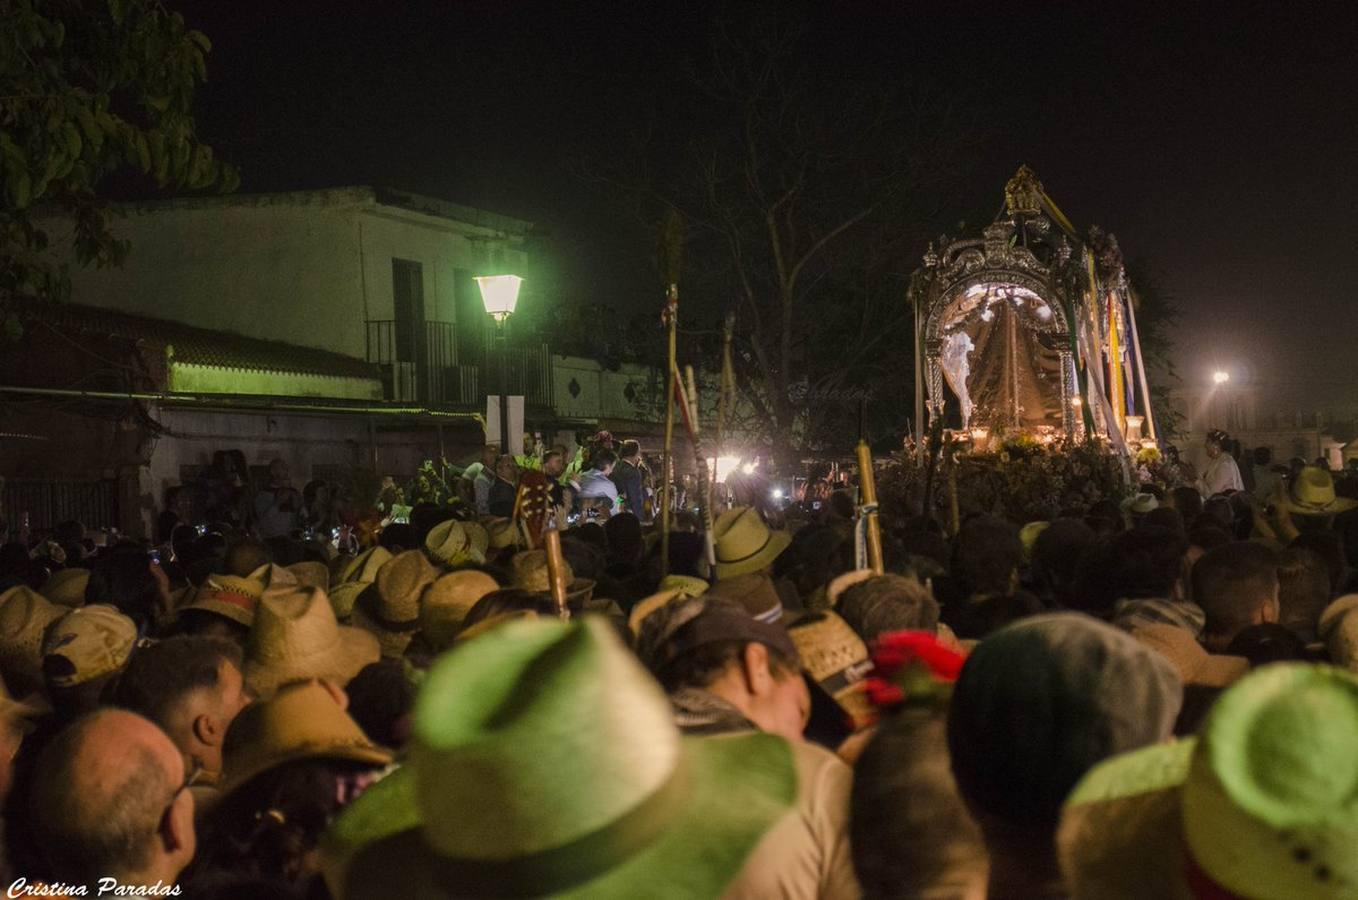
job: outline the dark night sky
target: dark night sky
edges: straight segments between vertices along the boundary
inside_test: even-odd
[[[1022,161],[1034,167],[1053,198],[1082,230],[1094,222],[1117,234],[1127,257],[1148,259],[1181,308],[1179,367],[1187,380],[1225,364],[1259,380],[1316,386],[1321,404],[1358,394],[1358,315],[1351,286],[1358,281],[1358,18],[1342,4],[1183,4],[1191,9],[1135,3],[1014,4],[989,11],[984,4],[840,3],[806,7],[814,36],[803,65],[868,80],[924,79],[947,88],[981,112],[990,134],[969,186],[954,201],[975,229],[997,210],[1004,181]],[[534,219],[550,230],[549,279],[564,293],[626,306],[651,302],[648,247],[619,222],[619,210],[601,189],[572,175],[567,161],[581,154],[607,154],[631,110],[645,107],[686,55],[703,53],[715,3],[342,2],[173,1],[215,44],[198,110],[201,135],[243,168],[244,191],[379,182]]]

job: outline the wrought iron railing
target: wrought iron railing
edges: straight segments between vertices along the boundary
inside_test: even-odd
[[[29,523],[32,529],[49,529],[64,521],[75,520],[90,528],[119,527],[116,481],[111,480],[89,481],[61,481],[30,479],[8,479],[3,482],[3,502],[0,507],[16,532],[24,513],[29,514]]]
[[[502,351],[510,395],[523,395],[528,408],[549,409],[553,402],[551,358],[547,344],[520,345],[510,344],[501,350],[491,341],[470,345],[482,350],[475,359],[459,358],[456,328],[452,322],[425,322],[413,340],[394,320],[369,320],[366,324],[366,359],[381,368],[385,399],[441,406],[481,407],[485,404],[486,393],[499,391]]]

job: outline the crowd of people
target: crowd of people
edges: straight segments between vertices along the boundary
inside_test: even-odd
[[[0,796],[4,796],[1,877],[13,896],[94,896],[101,887],[154,896],[293,898],[465,897],[1008,898],[1337,898],[1358,896],[1358,622],[1358,482],[1311,464],[1281,473],[1264,494],[1233,484],[1206,495],[1200,475],[1025,523],[973,512],[953,535],[923,511],[884,518],[882,572],[858,567],[854,497],[838,494],[776,522],[751,505],[720,510],[709,537],[681,518],[665,542],[646,515],[636,444],[598,450],[575,475],[549,450],[539,466],[554,502],[574,523],[561,537],[567,618],[549,590],[554,564],[520,520],[518,463],[490,448],[462,473],[461,503],[419,505],[351,548],[330,539],[321,488],[295,492],[281,463],[253,496],[225,477],[213,502],[222,515],[200,530],[192,506],[168,504],[159,545],[119,539],[98,547],[73,529],[40,543],[0,533]]]

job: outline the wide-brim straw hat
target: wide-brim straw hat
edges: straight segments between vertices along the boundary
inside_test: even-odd
[[[762,574],[748,574],[719,580],[704,596],[713,597],[721,597],[739,603],[755,620],[769,624],[778,623],[783,617],[782,599],[771,578]]]
[[[488,548],[496,550],[500,550],[521,545],[523,541],[519,530],[511,518],[503,517],[496,517],[486,516],[479,521],[481,525],[487,533]]]
[[[1317,631],[1318,635],[1325,643],[1328,656],[1332,663],[1351,672],[1358,672],[1358,594],[1347,594],[1333,601],[1322,614]]]
[[[1329,516],[1358,508],[1358,500],[1336,496],[1333,477],[1329,471],[1315,466],[1306,466],[1296,477],[1290,487],[1284,490],[1281,485],[1274,504],[1293,515],[1316,516]]]
[[[1138,493],[1124,498],[1120,505],[1123,512],[1135,515],[1144,515],[1160,507],[1159,499],[1153,494],[1147,493]]]
[[[344,898],[534,896],[609,898],[721,896],[767,833],[792,810],[799,786],[791,746],[779,737],[758,733],[706,738],[680,736],[667,699],[604,620],[585,618],[568,624],[544,619],[507,622],[463,644],[433,665],[416,702],[410,762],[367,790],[337,818],[321,844],[322,867],[333,896]]]
[[[371,742],[325,687],[312,680],[285,686],[268,699],[248,705],[231,723],[223,747],[223,781],[219,790],[223,797],[259,775],[284,764],[303,759],[330,759],[354,761],[380,767],[393,762],[393,753]]]
[[[90,569],[74,567],[57,570],[52,574],[42,588],[41,594],[53,603],[72,608],[84,605],[86,591],[90,577]]]
[[[135,622],[112,605],[104,604],[89,604],[69,611],[46,629],[42,647],[46,679],[52,686],[64,688],[85,684],[118,672],[126,665],[138,641],[138,630]],[[48,657],[60,657],[68,663],[58,675],[47,670]]]
[[[674,601],[686,596],[677,589],[671,589],[659,591],[637,602],[629,612],[627,622],[629,631],[634,639],[640,636],[642,624],[650,615]]]
[[[484,551],[489,538],[484,542],[480,539],[486,536],[486,531],[477,525],[456,520],[447,520],[440,523],[430,530],[426,538],[425,547],[431,558],[444,565],[453,566],[485,563]]]
[[[384,547],[376,545],[365,550],[346,562],[340,569],[338,577],[330,579],[332,584],[337,584],[357,581],[367,583],[374,582],[378,569],[392,558],[392,554]]]
[[[246,643],[243,670],[247,684],[261,699],[270,696],[278,687],[291,681],[326,678],[344,685],[367,664],[377,661],[382,656],[377,638],[365,630],[339,625],[324,591],[295,584],[268,588],[260,601],[255,621]]]
[[[516,554],[511,560],[511,582],[510,587],[531,592],[550,594],[551,588],[546,549],[527,550]],[[573,606],[578,607],[590,599],[596,583],[593,579],[576,578],[568,562],[562,559],[567,587],[567,601]]]
[[[71,611],[68,607],[55,604],[26,586],[20,585],[0,593],[0,670],[7,681],[25,690],[43,685],[42,666],[42,647],[44,635],[50,625]]]
[[[420,599],[419,620],[420,630],[427,642],[438,651],[451,647],[458,636],[468,611],[485,595],[499,589],[499,584],[489,575],[473,568],[445,573],[429,585]]]
[[[372,582],[352,581],[336,585],[327,592],[327,596],[338,621],[346,623],[350,621],[359,598],[366,591],[372,588]]]
[[[286,571],[292,575],[300,585],[328,590],[330,583],[330,569],[325,563],[314,560],[307,560],[284,567]]]
[[[771,530],[755,510],[749,507],[734,507],[720,514],[713,527],[716,557],[715,575],[717,580],[760,571],[769,567],[791,543],[791,536],[785,532]]]
[[[674,574],[663,576],[658,585],[658,590],[663,591],[674,590],[686,596],[693,597],[704,595],[711,587],[709,582],[699,577]]]
[[[179,611],[198,610],[210,612],[247,627],[253,624],[257,607],[266,587],[262,578],[251,576],[209,575],[193,593]]]
[[[853,720],[855,726],[866,724],[874,718],[874,711],[866,693],[865,679],[872,668],[871,658],[865,643],[842,618],[833,612],[826,611],[807,615],[790,625],[787,631],[798,651],[803,669]]]
[[[463,523],[468,535],[474,554],[479,555],[483,563],[490,543],[488,530],[478,522],[468,521]]]
[[[1170,661],[1185,684],[1223,688],[1235,683],[1249,671],[1249,661],[1243,657],[1208,653],[1190,632],[1178,626],[1166,624],[1149,624],[1135,627],[1130,633],[1140,642],[1158,651]]]
[[[385,657],[401,657],[420,626],[420,597],[440,573],[421,550],[409,550],[399,554],[382,566],[374,583],[358,597],[352,612],[352,625],[365,629],[377,637]]]
[[[1067,799],[1056,843],[1062,870],[1075,899],[1233,897],[1290,900],[1335,900],[1354,897],[1358,880],[1358,754],[1358,676],[1330,666],[1277,664],[1255,670],[1221,695],[1205,722],[1200,738],[1149,747],[1110,759],[1089,770]]]

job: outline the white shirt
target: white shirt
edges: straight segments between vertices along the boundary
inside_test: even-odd
[[[579,477],[579,490],[578,495],[580,499],[603,498],[609,499],[615,509],[620,501],[616,485],[609,477],[599,470],[592,469],[582,473]]]
[[[1199,480],[1199,489],[1204,500],[1227,490],[1244,491],[1244,485],[1236,461],[1228,454],[1223,452],[1215,458],[1210,460]]]

